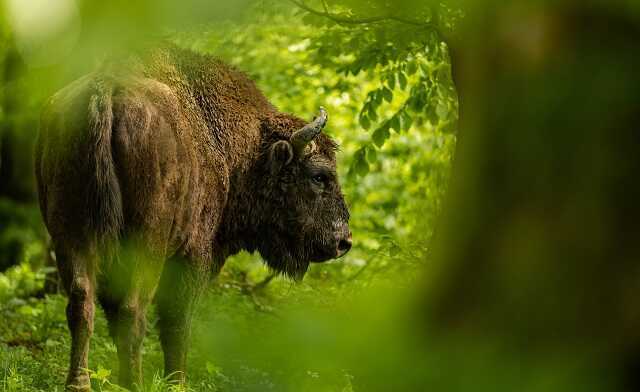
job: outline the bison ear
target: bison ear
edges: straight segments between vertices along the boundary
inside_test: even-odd
[[[271,172],[276,173],[278,172],[292,161],[294,156],[294,152],[291,143],[285,140],[281,140],[274,143],[270,148],[269,157]]]

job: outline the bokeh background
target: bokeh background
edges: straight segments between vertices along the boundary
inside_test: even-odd
[[[339,168],[345,194],[351,209],[354,249],[342,260],[314,266],[299,284],[271,274],[256,255],[241,254],[230,259],[219,277],[213,281],[197,312],[189,361],[188,390],[201,391],[633,391],[640,386],[635,375],[640,368],[640,289],[638,183],[640,60],[640,7],[633,1],[547,1],[305,0],[175,1],[3,0],[0,15],[0,385],[3,391],[62,391],[69,345],[64,315],[65,297],[57,291],[53,255],[37,209],[32,160],[40,109],[48,96],[106,60],[167,40],[196,51],[217,56],[247,73],[279,109],[310,119],[321,105],[331,114],[327,132],[340,143]],[[118,391],[115,347],[107,336],[105,320],[99,312],[89,361],[95,390]],[[144,347],[145,391],[175,390],[161,377],[161,352],[152,320]]]

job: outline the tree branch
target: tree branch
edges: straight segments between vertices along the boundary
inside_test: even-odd
[[[326,1],[327,0],[322,0],[322,3],[324,10],[325,13],[329,13],[328,5]]]
[[[383,15],[359,18],[348,17],[341,15],[329,12],[325,0],[323,3],[324,11],[317,10],[307,5],[303,1],[295,0],[288,0],[300,8],[310,13],[327,18],[339,24],[350,24],[352,25],[374,23],[384,21],[394,21],[415,26],[431,28],[437,31],[437,27],[433,23],[408,19],[392,15]]]

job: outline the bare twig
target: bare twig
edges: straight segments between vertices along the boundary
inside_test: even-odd
[[[355,280],[369,267],[371,263],[367,263],[363,266],[355,273],[347,278],[346,280],[350,282]]]
[[[272,315],[276,317],[281,317],[274,310],[272,307],[262,302],[259,296],[260,291],[266,287],[272,279],[278,275],[272,271],[266,278],[256,284],[250,284],[247,275],[245,271],[241,271],[241,280],[236,285],[240,290],[240,292],[248,297],[254,305],[254,309],[261,312]]]
[[[382,15],[358,18],[345,16],[329,12],[328,7],[325,0],[322,2],[324,11],[317,10],[309,6],[302,1],[296,0],[288,0],[300,8],[310,13],[327,18],[337,23],[344,24],[349,24],[353,25],[358,24],[363,24],[374,23],[384,21],[393,21],[416,26],[429,28],[437,31],[437,27],[433,24],[429,22],[414,20],[409,19],[394,15]]]
[[[273,272],[271,272],[267,277],[258,283],[254,285],[253,284],[252,290],[254,291],[258,291],[264,289],[270,282],[272,280],[277,276],[277,273]]]
[[[326,1],[327,0],[322,0],[322,3],[324,10],[325,13],[329,13],[328,5]]]

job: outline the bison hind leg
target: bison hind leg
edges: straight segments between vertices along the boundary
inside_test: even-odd
[[[66,389],[70,391],[91,391],[90,379],[87,370],[90,339],[93,332],[95,308],[94,301],[96,290],[95,276],[96,254],[89,248],[78,249],[73,247],[66,247],[56,246],[56,256],[63,286],[68,295],[68,302],[66,310],[67,321],[72,341],[68,376],[66,382]]]

